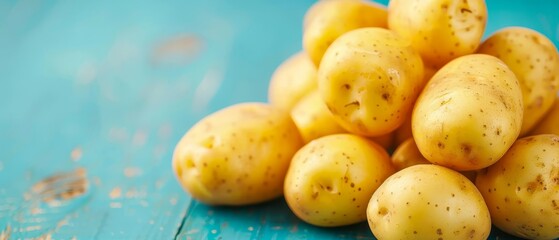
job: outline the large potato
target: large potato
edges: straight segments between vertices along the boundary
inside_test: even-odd
[[[479,45],[484,32],[487,19],[487,11],[484,0],[390,0],[388,8],[388,21],[389,29],[393,30],[407,40],[411,41],[412,45],[421,55],[427,64],[442,67],[444,64],[457,57],[473,53]]]
[[[549,111],[548,111],[544,117],[536,126],[531,133],[531,135],[544,134],[552,134],[559,135],[559,95],[558,95],[553,105]]]
[[[349,134],[338,134],[319,138],[309,143],[296,153],[289,168],[285,181],[285,198],[290,208],[299,218],[313,225],[329,227],[347,225],[366,220],[365,208],[372,194],[383,181],[394,172],[389,159],[387,152],[377,144],[364,138]]]
[[[309,93],[317,88],[317,82],[316,78],[317,70],[313,63],[309,59],[308,55],[303,52],[299,52],[285,61],[276,69],[271,78],[268,91],[268,99],[271,104],[280,108],[286,111],[290,111],[297,102]]]
[[[303,144],[296,127],[287,113],[268,105],[256,103],[246,103],[232,106],[212,114],[198,122],[184,135],[175,148],[173,159],[173,169],[180,183],[194,198],[207,204],[216,205],[243,205],[261,202],[280,196],[283,191],[284,178],[293,155]]]
[[[356,29],[366,27],[387,27],[387,12],[385,7],[381,5],[367,1],[355,0],[351,1],[343,0],[322,0],[314,4],[308,11],[305,16],[303,34],[303,46],[316,66],[319,66],[323,55],[332,42],[345,32]]]
[[[483,195],[491,213],[493,224],[507,233],[527,239],[552,239],[559,238],[559,135],[538,135],[520,139],[514,144],[503,158],[493,165],[484,170],[480,171],[476,180],[476,185]]]
[[[321,96],[330,110],[343,128],[353,133],[368,136],[379,136],[391,132],[400,126],[413,107],[413,103],[421,89],[423,78],[423,66],[420,56],[410,47],[408,43],[389,30],[378,28],[363,28],[348,32],[338,38],[325,53],[318,71],[318,83]]]
[[[429,164],[421,164],[406,168],[389,177],[375,192],[371,198],[367,210],[367,216],[369,225],[375,237],[380,240],[410,239],[487,239],[491,228],[491,222],[489,212],[481,195],[473,183],[459,173],[441,166]]]
[[[416,102],[412,117],[412,130],[415,141],[420,151],[430,162],[458,170],[474,170],[484,168],[494,163],[501,158],[518,137],[522,123],[523,109],[522,95],[519,84],[513,72],[500,60],[490,55],[474,54],[455,59],[439,70],[428,83]]]
[[[320,137],[338,133],[343,133],[347,132],[337,123],[321,98],[318,91],[313,91],[298,102],[291,112],[291,116],[294,122],[297,126],[302,137],[305,143],[307,143],[315,139]]]
[[[559,56],[555,47],[551,41],[545,36],[533,30],[520,27],[508,27],[500,30],[487,39],[480,47],[478,52],[495,56],[502,60],[515,74],[520,84],[523,96],[524,106],[524,112],[523,123],[520,135],[522,136],[528,133],[546,113],[550,108],[555,100],[559,85]]]

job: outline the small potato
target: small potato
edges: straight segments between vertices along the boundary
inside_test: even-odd
[[[279,110],[269,105],[257,103],[245,103],[232,106],[211,114],[194,125],[183,137],[176,146],[173,157],[173,168],[180,184],[196,199],[209,205],[244,205],[262,202],[282,195],[284,178],[293,155],[303,144],[296,127],[287,113]]]
[[[305,16],[303,34],[303,46],[305,50],[309,55],[316,66],[319,66],[324,53],[331,43],[344,33],[356,29],[366,27],[381,27],[385,28],[387,25],[387,12],[384,6],[368,1],[355,0],[351,1],[343,0],[323,0],[316,3],[309,9]]]
[[[285,197],[289,207],[299,218],[313,225],[328,227],[347,225],[366,220],[365,208],[372,194],[383,181],[394,172],[387,153],[384,149],[377,144],[362,137],[349,134],[336,134],[317,139],[306,145],[296,153],[289,168],[285,181],[284,190]]]
[[[480,171],[476,180],[476,185],[484,197],[490,211],[493,224],[503,231],[516,236],[529,239],[552,239],[559,238],[559,135],[536,135],[517,140],[507,153],[498,162],[484,170]]]
[[[275,71],[270,81],[268,92],[268,99],[271,104],[286,111],[290,111],[297,102],[309,93],[317,88],[317,82],[316,78],[317,70],[313,63],[309,59],[308,55],[303,52],[299,52],[282,63]]]
[[[515,74],[520,84],[523,96],[524,106],[523,124],[520,135],[524,136],[530,131],[552,106],[559,88],[559,55],[553,43],[545,36],[540,33],[530,29],[519,27],[509,27],[500,30],[487,39],[479,48],[478,52],[495,56],[502,60]]]
[[[388,22],[389,28],[397,33],[405,39],[411,41],[413,47],[421,54],[426,65],[432,65],[436,67],[441,67],[451,60],[457,57],[473,53],[479,45],[485,29],[487,18],[487,10],[484,0],[390,0],[388,8]]]
[[[389,177],[375,192],[371,198],[367,210],[367,217],[369,225],[375,237],[380,240],[408,239],[488,239],[491,227],[491,221],[488,209],[484,202],[483,198],[473,183],[459,173],[444,167],[430,164],[421,164],[406,168]]]
[[[411,166],[421,164],[432,164],[428,160],[423,157],[417,147],[413,138],[409,138],[409,139],[400,144],[396,149],[392,155],[391,159],[393,165],[398,171]]]
[[[390,133],[401,125],[413,107],[413,103],[421,90],[423,79],[423,66],[420,56],[404,41],[391,31],[379,28],[363,28],[348,32],[338,38],[328,49],[323,58],[318,73],[318,82],[320,94],[328,107],[342,127],[352,133],[367,136],[378,136]]]
[[[291,117],[297,126],[302,137],[305,143],[307,143],[317,138],[333,134],[348,132],[338,124],[328,109],[317,91],[313,91],[296,104],[291,113]]]
[[[408,167],[420,164],[431,164],[426,158],[422,156],[413,138],[409,138],[409,139],[405,141],[397,147],[391,157],[392,163],[395,168],[398,171]],[[463,175],[471,181],[474,182],[476,177],[477,173],[476,171],[460,171],[459,173]]]
[[[479,54],[472,54],[455,59],[439,70],[429,82],[417,100],[412,117],[412,130],[415,141],[423,156],[431,162],[461,171],[482,169],[494,163],[501,158],[518,137],[522,123],[523,107],[522,96],[519,84],[513,72],[499,59],[489,55]]]
[[[394,144],[394,133],[390,133],[379,136],[374,137],[370,137],[368,138],[381,146],[386,150],[390,152],[393,150]]]
[[[556,98],[554,103],[550,110],[548,111],[544,117],[536,126],[531,133],[531,135],[546,134],[552,134],[559,135],[559,94]]]

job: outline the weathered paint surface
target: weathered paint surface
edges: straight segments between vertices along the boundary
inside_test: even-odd
[[[313,1],[232,1],[220,0],[198,1],[68,1],[10,0],[0,2],[0,239],[300,239],[374,239],[365,223],[342,228],[317,228],[298,220],[290,211],[282,199],[255,206],[237,208],[209,207],[194,201],[182,191],[173,176],[170,161],[174,145],[186,130],[204,115],[231,104],[246,101],[265,101],[268,79],[277,65],[290,55],[300,50],[302,16]],[[488,33],[506,25],[520,25],[535,28],[550,37],[557,45],[559,34],[559,19],[554,1],[521,2],[500,0],[488,1],[490,13]],[[491,239],[512,239],[495,229]]]

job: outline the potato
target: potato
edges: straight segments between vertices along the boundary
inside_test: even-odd
[[[457,57],[473,53],[479,45],[485,29],[487,18],[487,10],[484,0],[431,0],[427,1],[423,0],[390,0],[388,8],[388,23],[389,29],[393,30],[405,39],[411,41],[413,47],[420,53],[427,65],[431,65],[437,67],[442,67],[444,64]]]
[[[316,66],[319,66],[323,55],[332,42],[345,32],[356,29],[366,27],[387,27],[387,12],[384,6],[371,2],[358,0],[354,1],[340,0],[323,0],[316,3],[309,9],[304,18],[303,41],[303,46]]]
[[[527,134],[545,114],[551,107],[555,99],[559,86],[559,56],[555,47],[549,39],[540,33],[530,29],[519,27],[509,27],[500,30],[488,38],[479,48],[478,52],[495,56],[502,60],[515,74],[520,84],[523,96],[524,106],[524,112],[523,123],[520,135],[523,136]]]
[[[394,140],[394,133],[390,133],[379,136],[374,137],[370,137],[368,138],[381,146],[386,150],[390,152],[393,150]]]
[[[286,111],[290,111],[297,102],[309,93],[317,88],[317,81],[316,79],[317,69],[304,52],[299,52],[285,61],[277,68],[273,74],[269,84],[268,95],[268,99],[271,104]]]
[[[536,126],[531,133],[531,135],[546,134],[552,134],[559,135],[559,94],[556,98],[554,103],[550,110],[548,111],[544,117]]]
[[[367,208],[367,216],[369,225],[375,237],[380,240],[388,239],[488,239],[491,227],[491,222],[489,212],[481,195],[473,183],[459,173],[444,167],[430,164],[421,164],[406,168],[389,177],[375,192],[371,198]]]
[[[423,157],[417,147],[413,138],[409,138],[397,147],[391,157],[392,163],[393,165],[398,171],[411,166],[421,164],[432,164],[428,160]]]
[[[320,137],[338,133],[344,133],[348,132],[337,123],[321,98],[317,90],[309,94],[300,101],[297,104],[291,111],[291,117],[297,126],[302,137],[305,143],[307,143],[315,139]]]
[[[182,138],[176,146],[173,157],[173,169],[181,185],[196,199],[209,205],[243,205],[257,203],[279,197],[283,192],[283,186],[284,178],[293,155],[303,144],[296,127],[287,113],[279,110],[269,105],[257,103],[245,103],[232,106],[211,114],[194,125]]]
[[[389,157],[385,150],[377,144],[362,137],[349,134],[336,134],[317,139],[304,146],[293,158],[285,180],[284,193],[289,207],[299,218],[313,225],[328,227],[348,225],[366,220],[365,209],[368,201],[375,190],[394,170],[390,163]]]
[[[391,157],[392,163],[395,168],[398,171],[408,167],[420,164],[432,164],[426,158],[421,155],[421,153],[417,147],[413,138],[409,138],[397,147]],[[477,173],[476,171],[460,171],[458,172],[467,178],[472,182],[475,182],[475,180]]]
[[[501,158],[518,137],[522,123],[523,107],[522,96],[519,84],[513,72],[500,60],[490,55],[478,54],[472,54],[455,59],[439,70],[429,82],[417,100],[412,117],[412,130],[415,141],[422,155],[431,162],[457,170],[475,170],[484,168],[494,163]]]
[[[527,239],[552,239],[559,238],[559,135],[538,135],[519,139],[515,143],[501,160],[479,173],[476,181],[476,185],[484,197],[490,211],[493,224],[507,233]]]
[[[410,138],[412,138],[411,119],[411,111],[405,118],[405,119],[401,126],[395,130],[394,135],[394,144],[397,146],[401,145],[403,142]],[[439,69],[436,69],[427,65],[424,65],[424,72],[422,86],[421,84],[420,89],[423,89],[424,87],[427,83],[437,71]]]
[[[401,125],[413,107],[412,105],[421,89],[423,72],[423,66],[420,56],[404,41],[391,31],[379,28],[363,28],[348,32],[338,38],[328,49],[323,58],[318,71],[318,84],[320,93],[327,106],[342,127],[352,133],[367,136],[378,136],[390,133]]]

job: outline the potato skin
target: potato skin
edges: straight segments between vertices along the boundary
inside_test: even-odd
[[[423,156],[431,162],[461,171],[482,169],[494,163],[501,158],[518,137],[522,123],[523,107],[522,96],[518,81],[510,69],[500,60],[490,55],[478,54],[472,54],[455,59],[439,70],[429,82],[417,100],[412,117],[412,130],[415,141]]]
[[[283,62],[274,72],[269,83],[268,94],[268,99],[271,104],[286,111],[290,111],[304,96],[317,89],[317,70],[313,63],[310,60],[307,54],[303,52],[300,52],[295,54]]]
[[[544,117],[536,126],[533,130],[530,135],[548,134],[552,134],[559,135],[559,94],[556,98],[554,103],[550,110],[548,111]]]
[[[365,209],[372,194],[383,181],[394,172],[387,153],[381,146],[365,138],[349,134],[336,134],[316,139],[306,145],[294,155],[285,180],[284,194],[289,207],[299,218],[313,225],[326,227],[341,226],[360,222],[366,220]]]
[[[348,132],[338,124],[326,106],[319,94],[318,90],[315,90],[299,101],[291,111],[291,116],[299,131],[305,143],[307,143],[317,138],[333,134]]]
[[[524,136],[530,131],[552,106],[559,89],[559,55],[553,43],[545,36],[538,32],[527,28],[517,27],[508,27],[498,31],[491,36],[480,45],[478,52],[495,56],[502,60],[515,74],[520,84],[523,96],[524,106],[524,112],[523,123],[520,135]]]
[[[370,228],[376,238],[380,240],[387,239],[486,239],[490,234],[491,224],[490,215],[481,195],[473,183],[459,173],[445,167],[429,164],[421,164],[406,168],[389,177],[375,192],[371,198],[367,208],[367,217]]]
[[[318,83],[320,93],[327,106],[341,126],[352,133],[367,136],[380,136],[391,132],[400,126],[409,113],[422,85],[423,67],[420,56],[404,41],[391,31],[379,28],[363,28],[348,32],[341,36],[332,44],[323,57],[318,73]]]
[[[387,28],[387,12],[385,7],[379,4],[367,1],[355,0],[350,1],[344,0],[322,0],[314,4],[307,12],[304,19],[303,32],[303,47],[310,57],[315,65],[318,67],[325,52],[332,42],[334,42],[340,35],[351,30],[366,27],[378,27]]]
[[[284,178],[293,155],[303,144],[296,127],[287,113],[269,105],[258,103],[244,103],[231,106],[216,112],[199,121],[185,134],[176,146],[173,157],[173,170],[181,186],[196,199],[210,205],[244,205],[262,202],[278,197],[282,195]]]
[[[487,18],[487,10],[484,0],[390,0],[388,7],[388,24],[390,29],[396,32],[405,39],[411,41],[412,45],[421,55],[426,65],[431,65],[437,67],[441,67],[451,60],[457,57],[473,53],[479,45],[485,29]]]
[[[490,211],[493,223],[502,230],[513,235],[529,239],[554,239],[559,237],[559,135],[539,135],[527,137],[517,140],[507,153],[498,162],[484,170],[480,171],[476,180],[476,185],[484,197]]]

